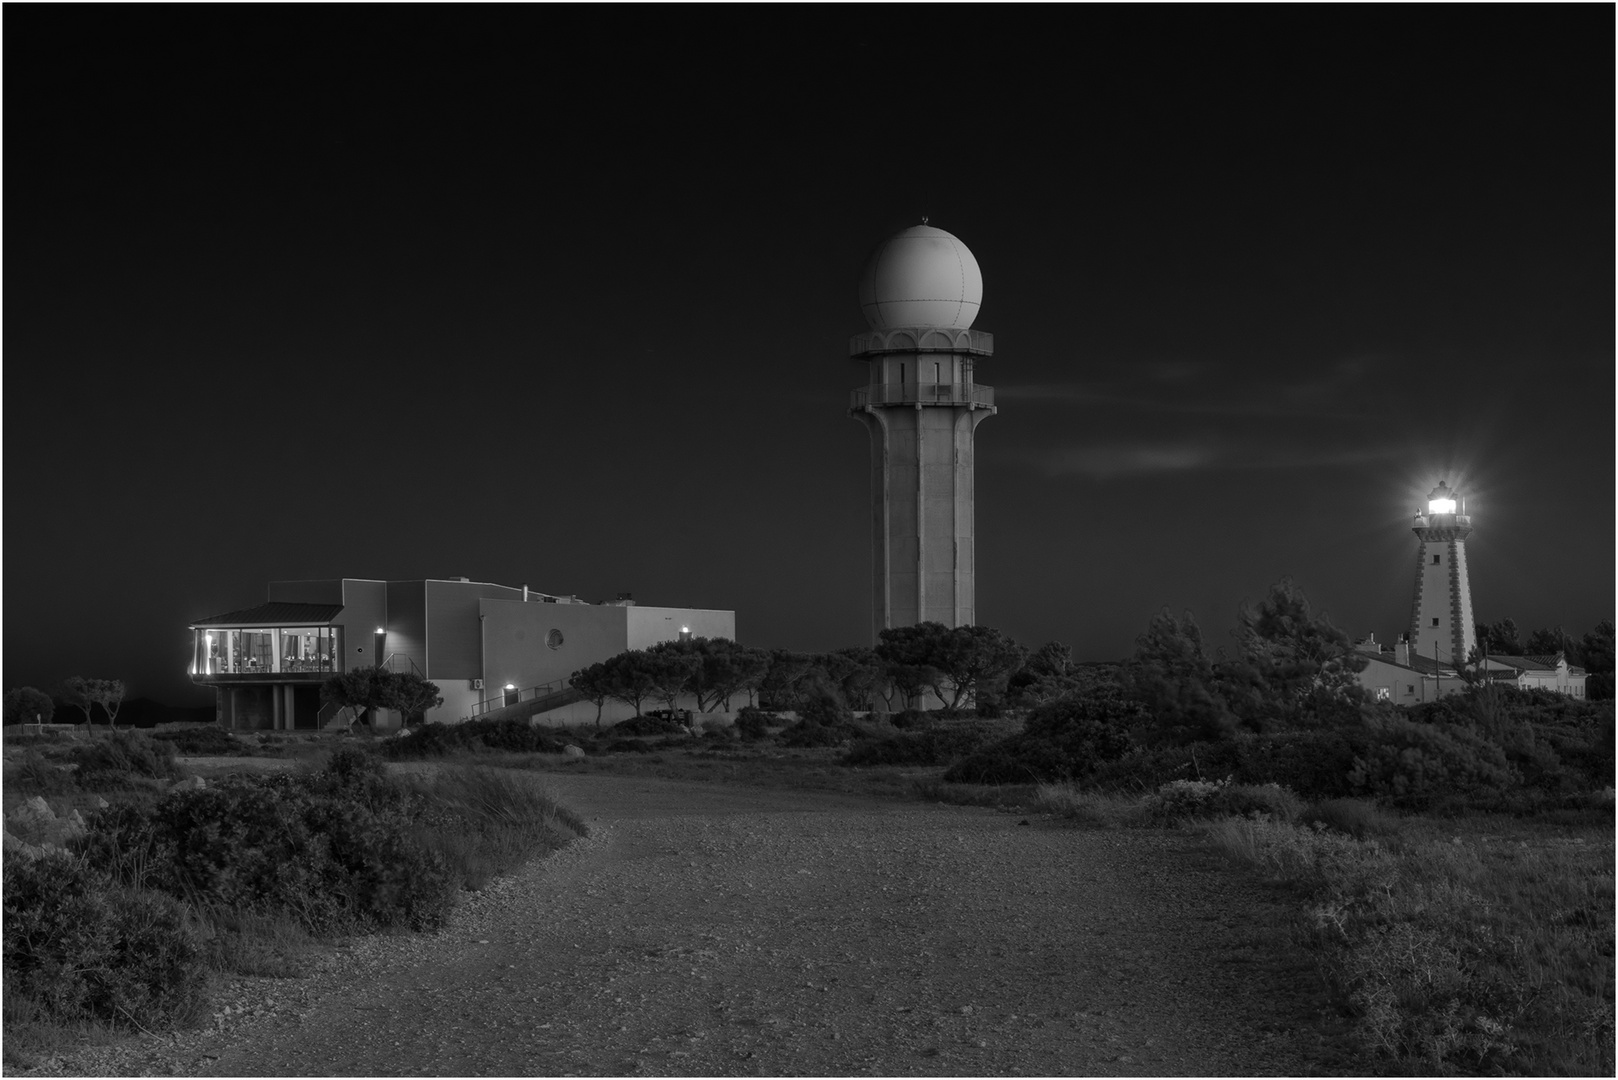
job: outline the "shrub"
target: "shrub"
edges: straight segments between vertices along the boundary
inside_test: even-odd
[[[175,749],[172,743],[155,741],[144,734],[117,732],[105,737],[95,737],[72,748],[67,755],[68,759],[78,765],[78,778],[81,786],[92,787],[114,785],[135,777],[158,779],[171,779],[180,775],[175,760]]]
[[[650,753],[651,749],[645,742],[635,739],[614,739],[604,747],[606,753],[622,753],[643,754]]]
[[[921,729],[929,726],[929,717],[926,711],[914,709],[906,709],[898,713],[892,714],[889,720],[893,727],[903,730]]]
[[[1428,726],[1397,717],[1381,720],[1356,759],[1348,777],[1355,792],[1388,798],[1401,806],[1425,807],[1444,795],[1493,795],[1516,785],[1521,779],[1498,746],[1468,728]]]
[[[1363,727],[1344,727],[1286,731],[1260,736],[1243,736],[1233,741],[1234,759],[1230,774],[1239,782],[1250,784],[1275,783],[1314,798],[1333,798],[1350,795],[1352,788],[1350,777],[1356,758],[1369,743],[1369,734]]]
[[[1312,826],[1316,825],[1355,839],[1386,837],[1394,835],[1399,831],[1399,822],[1397,818],[1383,813],[1372,804],[1358,799],[1344,798],[1328,800],[1311,805],[1300,817],[1300,822]]]
[[[453,891],[442,864],[408,841],[403,813],[378,813],[356,797],[358,787],[375,797],[374,785],[359,773],[328,773],[311,778],[283,776],[233,780],[214,788],[169,793],[146,817],[122,807],[96,814],[82,850],[93,863],[134,875],[176,896],[196,896],[249,910],[285,910],[317,934],[357,926],[435,926],[447,911]]]
[[[486,881],[522,862],[536,852],[552,850],[589,831],[581,819],[558,805],[530,777],[503,770],[476,768],[443,770],[416,785],[431,810],[417,819],[411,830],[418,843],[443,861],[454,881],[469,888],[481,888]]]
[[[9,854],[4,857],[5,898],[3,940],[4,989],[6,996],[21,995],[47,1015],[64,1020],[95,1020],[152,1027],[184,1020],[199,1007],[207,980],[200,949],[187,927],[184,908],[173,899],[155,893],[121,888],[74,857],[58,853],[29,861]]]
[[[846,727],[852,724],[854,718],[852,712],[840,699],[829,693],[811,695],[798,710],[799,722],[828,727]]]
[[[844,725],[829,725],[803,719],[784,730],[780,735],[781,743],[786,746],[800,748],[837,746],[856,738],[860,732],[850,726]]]
[[[606,733],[616,736],[655,736],[685,733],[685,727],[677,721],[664,717],[640,716],[621,721],[611,726]]]
[[[755,741],[768,737],[768,727],[780,725],[780,719],[775,714],[747,705],[739,711],[735,723],[735,727],[742,740]]]
[[[857,741],[843,758],[843,764],[854,766],[883,765],[931,765],[946,764],[978,750],[992,739],[992,734],[979,727],[962,725],[917,733],[908,733],[882,738],[868,738]]]
[[[1166,823],[1188,819],[1260,815],[1288,822],[1296,819],[1304,806],[1294,794],[1276,785],[1245,785],[1222,781],[1176,780],[1162,786],[1142,802],[1149,820]]]
[[[962,759],[945,774],[945,781],[972,783],[1024,783],[1069,780],[1089,773],[1103,763],[1121,758],[1133,746],[1127,731],[1146,716],[1138,703],[1125,700],[1114,690],[1100,690],[1087,696],[1061,699],[1036,707],[1030,714],[1023,731]]]
[[[72,771],[56,765],[35,750],[30,749],[24,752],[19,763],[18,786],[22,790],[41,795],[52,795],[69,794],[79,789]]]
[[[559,753],[564,744],[547,730],[522,719],[506,718],[493,720],[472,720],[457,724],[429,723],[413,728],[409,735],[388,739],[380,744],[383,755],[392,760],[419,759],[444,756],[456,752],[484,748],[512,753]]]
[[[232,756],[249,755],[255,752],[253,748],[223,729],[216,726],[209,726],[176,728],[151,732],[150,737],[155,741],[171,745],[177,753],[189,756]]]

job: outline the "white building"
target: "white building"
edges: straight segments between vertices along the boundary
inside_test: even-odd
[[[439,686],[445,705],[428,713],[426,720],[453,722],[515,706],[550,723],[595,718],[595,706],[584,707],[566,681],[573,672],[622,652],[686,636],[735,638],[734,611],[637,605],[629,598],[596,605],[527,588],[471,581],[464,578],[387,581],[351,578],[269,583],[267,603],[198,620],[191,627],[194,633],[193,682],[216,689],[219,721],[228,728],[316,729],[331,721],[336,710],[320,706],[319,687],[334,674],[372,665],[416,673]],[[634,714],[628,706],[609,702],[603,719],[611,720]]]

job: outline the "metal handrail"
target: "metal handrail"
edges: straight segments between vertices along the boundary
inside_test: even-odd
[[[909,404],[944,404],[994,408],[994,392],[992,387],[979,384],[932,382],[904,382],[900,383],[880,383],[853,390],[850,397],[850,408],[857,409],[880,405]]]
[[[409,671],[424,679],[424,674],[412,658],[407,654],[393,652],[378,666],[395,673],[400,673],[395,663],[396,660],[402,660],[409,664]]]
[[[511,692],[503,692],[497,696],[478,701],[472,707],[471,714],[474,718],[484,713],[522,703],[525,700],[531,701],[568,688],[568,678],[559,678],[545,683]],[[515,693],[515,700],[508,700],[508,693]]]

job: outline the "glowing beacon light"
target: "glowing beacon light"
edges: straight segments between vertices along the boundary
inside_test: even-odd
[[[1454,497],[1454,492],[1447,488],[1447,484],[1443,481],[1429,494],[1428,503],[1428,514],[1455,514],[1457,509],[1457,503]]]

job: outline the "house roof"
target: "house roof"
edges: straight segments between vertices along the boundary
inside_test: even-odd
[[[1488,658],[1522,671],[1556,671],[1557,656],[1528,656],[1492,655]]]
[[[216,626],[284,626],[329,624],[343,609],[343,604],[320,604],[285,602],[271,602],[254,607],[225,613],[198,620],[191,624],[195,627]]]
[[[1432,658],[1413,653],[1409,658],[1409,668],[1428,675],[1437,673],[1447,677],[1459,677],[1453,663],[1439,663]]]

